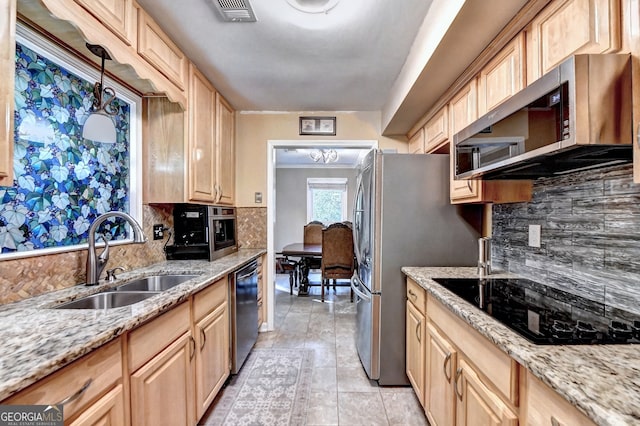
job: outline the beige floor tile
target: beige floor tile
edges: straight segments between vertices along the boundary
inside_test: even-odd
[[[320,368],[314,368],[311,386],[311,391],[331,391],[335,392],[337,390],[337,386],[336,367],[322,367]]]
[[[402,390],[400,391],[381,391],[381,395],[389,423],[391,425],[422,426],[429,426],[423,409],[413,391],[409,392]]]
[[[325,425],[339,425],[338,418],[337,391],[312,391],[310,395],[306,426]]]
[[[337,370],[338,392],[371,392],[379,394],[379,389],[375,381],[369,380],[364,370],[361,366],[351,367],[344,367],[338,364]]]
[[[372,393],[360,392],[338,392],[338,416],[340,425],[349,425],[384,426],[389,424],[385,411],[381,396],[379,392]]]

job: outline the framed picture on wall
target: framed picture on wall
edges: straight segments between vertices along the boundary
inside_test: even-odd
[[[299,117],[299,135],[315,135],[336,136],[336,117]]]

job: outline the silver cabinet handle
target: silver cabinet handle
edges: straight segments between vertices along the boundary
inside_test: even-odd
[[[450,382],[452,377],[450,365],[452,355],[451,352],[448,352],[445,358],[443,365],[443,369],[445,377],[450,384]],[[449,369],[447,369],[447,365],[449,362]]]
[[[421,343],[421,339],[420,332],[422,323],[421,321],[417,323],[416,328],[416,335],[418,343]]]
[[[73,394],[54,404],[52,405],[63,405],[63,406],[77,399],[84,394],[91,384],[93,379],[89,378],[78,391]]]
[[[411,297],[412,298],[415,300],[417,299],[417,294],[412,291],[412,289],[408,289],[408,293]]]
[[[470,191],[472,191],[472,185],[471,180],[467,180],[467,186]]]
[[[194,336],[189,336],[191,348],[190,361],[193,360],[194,355],[195,357],[196,347],[196,343],[194,338],[192,337]]]
[[[454,390],[461,402],[463,397],[463,396],[458,387],[458,380],[460,377],[462,372],[462,368],[461,367],[457,369],[454,382]]]
[[[200,350],[201,352],[204,348],[206,341],[206,334],[204,329],[202,328],[200,328],[200,330],[201,338],[202,342],[200,346]]]
[[[562,423],[558,420],[552,415],[550,418],[552,426],[562,426]]]

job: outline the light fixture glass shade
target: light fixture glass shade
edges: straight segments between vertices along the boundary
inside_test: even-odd
[[[330,149],[326,150],[322,149],[313,149],[309,154],[310,158],[315,162],[320,162],[327,163],[334,162],[338,160],[338,152],[334,149]]]
[[[111,116],[106,114],[101,110],[90,114],[90,115],[85,122],[83,128],[83,138],[104,143],[115,143],[117,138],[115,124]]]
[[[340,0],[286,0],[290,6],[302,12],[312,14],[327,13],[337,5]]]

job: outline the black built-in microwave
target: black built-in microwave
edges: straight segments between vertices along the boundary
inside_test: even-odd
[[[200,205],[194,204],[176,204],[173,211],[174,225],[174,244],[167,246],[165,250],[167,258],[171,260],[182,259],[197,259],[214,260],[231,253],[237,251],[236,211],[234,207]]]

